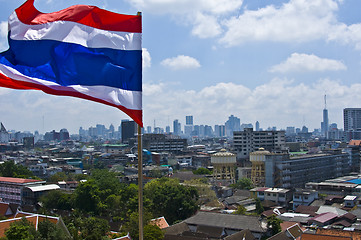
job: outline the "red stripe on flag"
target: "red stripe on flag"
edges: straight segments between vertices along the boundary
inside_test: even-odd
[[[120,14],[101,9],[95,6],[81,5],[75,5],[57,12],[49,13],[43,13],[37,10],[34,6],[34,0],[29,0],[15,10],[19,20],[25,24],[34,25],[57,21],[69,21],[78,23],[103,30],[116,31],[140,33],[142,32],[141,25],[141,16],[135,15],[128,15]]]
[[[86,95],[78,92],[69,90],[69,91],[54,90],[43,85],[39,85],[34,83],[19,81],[12,79],[0,73],[0,87],[4,87],[9,88],[21,90],[40,90],[48,94],[62,96],[70,96],[93,101],[107,105],[115,107],[119,109],[125,113],[130,117],[138,124],[143,128],[142,117],[142,110],[135,110],[129,109],[119,105],[112,104],[103,100]]]

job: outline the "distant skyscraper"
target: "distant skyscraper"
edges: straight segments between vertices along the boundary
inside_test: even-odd
[[[328,136],[329,124],[328,113],[326,99],[326,94],[324,97],[325,105],[325,107],[323,111],[323,122],[321,124],[321,131],[323,135],[327,138]]]
[[[186,125],[184,127],[184,132],[186,136],[187,134],[189,137],[192,133],[194,129],[193,122],[193,116],[186,116]]]
[[[170,133],[170,126],[166,126],[166,133]]]
[[[173,131],[174,135],[180,135],[181,133],[181,125],[178,120],[179,119],[177,119],[173,121]]]
[[[147,126],[147,133],[152,133],[151,128],[151,126]]]
[[[193,116],[186,116],[186,125],[193,125]]]
[[[229,136],[233,136],[233,132],[236,131],[240,131],[241,129],[240,123],[240,119],[232,115],[231,115],[227,121],[226,121],[225,125],[226,131],[226,135]]]
[[[346,135],[346,140],[348,141],[352,139],[361,139],[361,108],[345,108],[343,112],[344,114],[344,131]]]
[[[122,142],[129,142],[127,141],[131,138],[134,138],[137,132],[137,124],[133,121],[122,121],[121,124],[122,132],[121,130]]]
[[[256,129],[256,131],[259,131],[260,126],[259,121],[256,121],[255,125]]]
[[[215,125],[214,130],[214,135],[217,137],[225,137],[225,125]]]

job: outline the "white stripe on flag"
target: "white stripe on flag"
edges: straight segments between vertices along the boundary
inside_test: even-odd
[[[118,106],[122,106],[128,109],[135,110],[142,110],[142,92],[138,91],[133,91],[125,90],[117,88],[105,86],[90,86],[78,85],[62,86],[56,83],[40,79],[29,77],[22,74],[16,70],[7,66],[0,64],[0,73],[10,78],[18,81],[27,82],[31,83],[45,86],[54,90],[61,91],[76,92],[105,101],[109,103],[114,104]]]
[[[67,21],[58,21],[36,25],[28,25],[21,22],[14,11],[9,18],[9,24],[11,31],[10,38],[14,40],[52,40],[78,44],[90,48],[108,48],[120,50],[141,50],[141,33],[135,33],[111,31],[103,30],[91,27],[78,23]]]

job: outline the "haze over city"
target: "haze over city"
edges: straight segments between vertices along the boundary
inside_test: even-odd
[[[343,128],[342,113],[343,108],[358,107],[361,100],[360,68],[361,52],[361,17],[358,11],[361,7],[361,2],[356,0],[292,0],[288,1],[222,0],[195,1],[115,0],[80,0],[74,1],[36,0],[35,5],[41,12],[53,12],[75,4],[84,4],[93,5],[120,13],[131,14],[141,11],[143,18],[143,93],[144,125],[164,127],[171,126],[174,119],[178,119],[184,124],[186,115],[194,115],[194,124],[223,124],[232,113],[240,119],[242,123],[254,123],[258,120],[262,128],[273,126],[280,128],[291,126],[301,127],[305,125],[311,130],[320,127],[324,105],[324,94],[327,94],[327,105],[330,123],[336,123]],[[80,126],[87,128],[98,123],[119,126],[121,119],[129,118],[118,109],[88,101],[69,97],[59,97],[48,95],[38,91],[19,91],[0,88],[0,121],[4,123],[8,129],[48,131],[66,128],[72,133],[76,133]],[[17,0],[9,1],[0,0],[0,51],[7,50],[7,19],[11,12],[25,1]]]

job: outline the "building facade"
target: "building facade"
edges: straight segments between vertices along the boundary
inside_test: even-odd
[[[361,108],[346,108],[343,110],[344,118],[344,130],[346,138],[346,142],[352,139],[361,139]]]
[[[307,182],[319,182],[331,178],[343,176],[351,172],[350,158],[348,153],[346,153],[339,151],[331,151],[318,154],[307,154],[294,156],[284,153],[271,153],[264,150],[251,153],[250,158],[252,165],[252,175],[251,179],[254,185],[260,187],[303,188]]]
[[[2,201],[8,203],[12,203],[22,205],[25,203],[24,196],[24,192],[25,188],[29,187],[40,186],[46,182],[41,180],[27,179],[16,178],[6,177],[0,177],[0,197]]]
[[[228,152],[224,149],[221,149],[220,152],[211,155],[211,163],[213,166],[213,177],[214,181],[219,181],[219,180],[223,181],[230,183],[235,183],[236,157],[236,155],[232,153]]]
[[[259,149],[259,148],[263,148],[268,151],[272,152],[285,150],[285,131],[255,131],[251,128],[247,128],[242,131],[237,131],[233,133],[233,146],[237,154],[237,158],[248,158],[250,153],[255,151]]]

